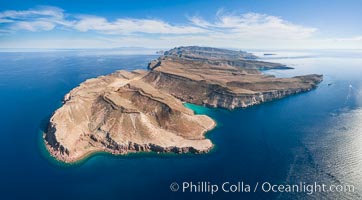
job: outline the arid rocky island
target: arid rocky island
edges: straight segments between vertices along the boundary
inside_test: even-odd
[[[152,152],[199,153],[208,152],[213,146],[212,142],[205,137],[205,133],[215,127],[215,122],[206,115],[195,115],[193,111],[183,106],[184,102],[211,107],[231,109],[242,108],[314,89],[322,80],[322,75],[313,74],[288,78],[277,78],[273,76],[262,74],[260,70],[275,69],[290,69],[282,64],[258,61],[256,56],[246,52],[204,47],[191,46],[175,48],[165,52],[157,59],[149,63],[148,70],[118,71],[108,75],[90,79],[85,81],[65,95],[63,102],[63,106],[56,110],[50,120],[47,132],[43,135],[48,150],[58,160],[69,163],[77,161],[95,152],[107,152],[115,154],[125,154],[131,152]]]

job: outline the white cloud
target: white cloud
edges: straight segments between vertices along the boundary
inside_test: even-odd
[[[331,39],[338,42],[348,42],[352,41],[350,42],[356,41],[354,42],[362,41],[362,36],[353,36],[355,37],[343,38],[337,38]]]
[[[26,19],[30,17],[34,18],[34,17],[38,18],[42,18],[46,17],[53,18],[62,19],[64,15],[63,14],[64,11],[61,9],[56,7],[46,6],[39,6],[39,7],[32,9],[20,11],[11,10],[5,11],[0,13],[0,18],[17,19]]]
[[[193,17],[189,20],[196,26],[202,27],[208,29],[209,29],[213,32],[218,34],[222,37],[224,36],[234,38],[239,38],[248,39],[255,38],[294,39],[299,39],[311,37],[315,33],[317,29],[298,25],[292,23],[284,20],[280,17],[272,16],[264,14],[252,13],[248,13],[239,15],[231,14],[226,14],[222,11],[217,12],[217,17],[214,22],[210,22],[203,19],[199,17]]]
[[[64,10],[54,7],[38,7],[38,8],[21,11],[16,11],[12,10],[6,11],[0,13],[0,24],[5,24],[5,27],[9,30],[17,31],[21,30],[32,31],[50,31],[57,27],[64,27],[76,30],[81,32],[94,31],[104,34],[128,34],[137,33],[160,34],[192,34],[205,32],[206,30],[194,26],[180,25],[173,25],[164,21],[156,19],[146,19],[124,18],[117,19],[114,21],[109,21],[105,18],[97,16],[81,15],[68,15],[68,18],[65,17]],[[72,17],[72,21],[68,19]]]
[[[0,17],[0,24],[3,23],[8,23],[13,22],[13,20],[7,19],[1,19]]]
[[[248,13],[239,15],[226,13],[221,10],[216,14],[216,20],[212,22],[203,19],[199,17],[191,17],[187,23],[175,25],[158,19],[149,19],[121,18],[111,21],[99,16],[77,15],[65,14],[63,9],[55,7],[37,7],[37,8],[21,11],[16,11],[12,10],[6,11],[0,13],[0,23],[5,24],[9,30],[46,31],[52,30],[57,27],[64,27],[83,32],[94,31],[104,34],[132,34],[136,33],[155,34],[198,34],[229,35],[233,38],[238,37],[248,38],[253,37],[269,37],[292,38],[303,38],[311,36],[317,29],[296,25],[286,21],[278,17],[255,13]]]
[[[79,48],[86,47],[106,47],[129,46],[158,47],[166,48],[183,45],[197,45],[223,47],[244,48],[302,48],[319,47],[323,48],[334,47],[346,47],[351,48],[358,47],[362,42],[362,36],[346,38],[329,38],[319,39],[315,38],[316,28],[299,25],[288,21],[278,16],[274,16],[258,13],[228,13],[223,10],[219,10],[216,14],[213,20],[207,20],[199,16],[188,17],[183,24],[174,24],[160,19],[150,18],[121,18],[110,20],[102,16],[82,15],[68,13],[61,9],[56,7],[37,7],[32,9],[19,11],[11,10],[0,12],[0,43],[2,47],[21,46],[31,47],[32,45],[50,48],[52,47],[57,48],[66,46]],[[4,36],[13,34],[19,31],[29,31],[34,32],[51,31],[55,29],[60,29],[71,32],[76,32],[77,38],[58,38],[58,35],[53,37],[48,37],[46,41],[41,38],[29,40],[18,35],[18,40],[7,40]],[[84,32],[92,32],[92,34],[86,34],[87,38],[82,38]]]
[[[48,31],[52,30],[57,26],[71,26],[71,22],[64,19],[64,11],[61,9],[56,7],[43,6],[28,10],[18,11],[11,10],[0,12],[0,24],[2,24],[3,30],[7,30],[10,32],[18,31],[22,30],[35,32],[36,31]]]
[[[161,20],[151,19],[138,19],[130,18],[118,19],[114,22],[110,22],[106,19],[101,17],[95,16],[81,16],[78,21],[73,25],[75,29],[83,32],[90,31],[96,31],[107,34],[125,34],[138,33],[161,34],[187,34],[202,33],[207,30],[192,26],[185,26],[181,25],[177,26],[176,25],[172,25]]]
[[[48,31],[54,29],[55,26],[57,26],[53,23],[46,21],[33,21],[29,22],[25,21],[21,21],[14,24],[11,28],[13,30],[25,30],[34,32],[37,31],[41,30]]]

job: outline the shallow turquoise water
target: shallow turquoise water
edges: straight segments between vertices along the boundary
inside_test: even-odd
[[[168,186],[173,182],[191,181],[195,183],[199,181],[206,181],[217,184],[227,181],[232,182],[242,181],[253,184],[259,181],[268,181],[276,184],[306,182],[310,183],[314,181],[327,184],[353,184],[356,188],[355,193],[318,193],[311,195],[303,193],[215,193],[212,197],[216,199],[239,199],[244,196],[250,199],[318,199],[322,198],[337,199],[359,199],[362,194],[362,128],[361,124],[362,114],[362,56],[362,52],[323,52],[298,52],[298,56],[283,56],[286,52],[277,52],[277,55],[264,58],[272,61],[285,63],[296,68],[295,70],[278,70],[265,72],[285,77],[309,73],[321,73],[325,75],[325,80],[316,90],[245,109],[238,109],[233,111],[206,108],[190,104],[185,105],[199,114],[206,114],[217,121],[217,127],[206,135],[215,145],[215,149],[208,154],[198,155],[186,155],[143,153],[124,156],[114,156],[107,154],[97,154],[76,165],[65,166],[52,161],[42,147],[40,135],[53,111],[61,105],[61,99],[69,90],[88,78],[110,73],[118,69],[128,69],[146,68],[148,62],[157,56],[130,56],[67,52],[31,53],[0,53],[0,110],[1,132],[0,149],[2,161],[0,167],[2,199],[157,199],[207,199],[211,197],[210,193],[193,193],[171,192]],[[300,56],[300,53],[309,55]]]

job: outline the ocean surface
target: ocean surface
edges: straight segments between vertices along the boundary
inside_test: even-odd
[[[362,199],[362,51],[345,50],[337,51],[273,51],[253,50],[264,60],[283,63],[295,68],[294,70],[270,70],[263,73],[284,77],[313,73],[324,74],[324,80],[316,90],[248,108],[231,111],[220,109],[212,109],[186,104],[198,114],[207,114],[219,123],[216,128],[208,133],[207,137],[213,141],[215,147],[210,153],[201,155],[187,155],[141,153],[124,156],[114,156],[107,154],[98,154],[74,165],[65,165],[52,159],[44,148],[41,135],[52,113],[60,106],[64,95],[83,81],[89,78],[107,74],[119,69],[131,70],[136,69],[145,69],[149,61],[158,55],[120,55],[116,52],[59,51],[45,52],[0,52],[0,185],[0,198],[5,200],[20,199],[54,200],[59,199],[108,199],[238,199],[242,197],[250,199]],[[255,192],[225,192],[219,191],[215,193],[182,191],[182,182],[207,182],[221,186],[223,182],[250,184],[252,188],[258,183],[287,184],[314,183],[330,185],[354,185],[354,192],[317,192],[310,194],[303,192],[264,192],[259,189]],[[170,191],[170,185],[174,181],[181,186],[178,192]],[[264,57],[264,53],[276,54]]]

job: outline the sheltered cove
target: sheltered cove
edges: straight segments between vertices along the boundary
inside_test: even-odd
[[[46,146],[52,156],[61,161],[69,163],[77,161],[95,152],[108,152],[114,154],[125,154],[131,152],[149,152],[204,153],[209,151],[213,146],[212,142],[204,136],[206,132],[214,128],[216,124],[211,118],[205,115],[195,115],[193,111],[183,106],[183,102],[206,106],[230,109],[246,107],[299,93],[308,91],[316,87],[322,80],[324,76],[315,74],[288,78],[279,78],[269,75],[263,75],[259,70],[268,69],[290,69],[282,64],[258,61],[254,55],[241,51],[235,51],[215,48],[191,46],[175,48],[165,52],[163,56],[149,63],[148,70],[118,71],[108,75],[90,79],[85,81],[65,95],[62,107],[55,111],[49,122],[48,130],[44,135]]]

